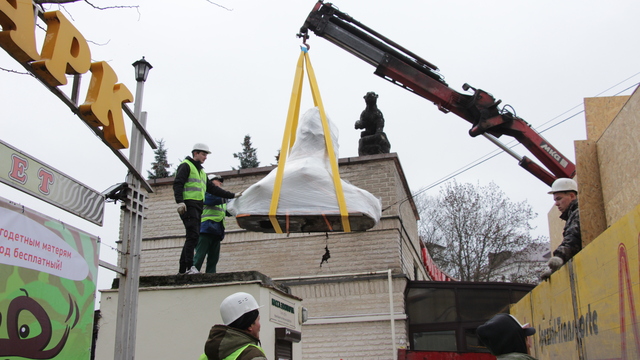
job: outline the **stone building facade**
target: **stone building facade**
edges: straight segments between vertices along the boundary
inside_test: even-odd
[[[381,198],[383,212],[380,222],[367,232],[306,233],[276,234],[252,232],[239,228],[233,218],[227,218],[227,234],[222,244],[218,272],[258,271],[289,287],[293,295],[302,299],[310,317],[302,327],[302,353],[304,359],[393,359],[397,349],[408,345],[405,305],[405,288],[409,280],[429,280],[422,261],[417,228],[418,214],[397,154],[391,153],[339,159],[340,178]],[[151,182],[154,192],[149,197],[144,225],[141,261],[141,276],[174,275],[178,272],[178,262],[184,241],[184,229],[176,211],[172,187],[173,177]],[[271,166],[249,169],[214,172],[224,177],[224,189],[234,192],[242,191],[261,179],[276,167]],[[327,247],[331,254],[328,262],[320,264]]]

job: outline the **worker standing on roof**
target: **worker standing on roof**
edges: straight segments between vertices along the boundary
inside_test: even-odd
[[[240,192],[235,194],[215,186],[207,177],[202,165],[210,153],[209,148],[206,144],[200,143],[196,143],[193,148],[191,157],[188,157],[177,167],[173,188],[175,200],[178,205],[177,210],[183,222],[186,232],[186,238],[179,261],[179,274],[196,274],[200,272],[193,266],[194,251],[198,241],[200,232],[201,218],[205,196],[205,192],[224,198],[238,198],[242,193]]]
[[[582,244],[578,204],[578,191],[577,184],[574,180],[567,178],[560,178],[555,180],[549,193],[553,195],[556,206],[561,213],[560,218],[566,221],[563,232],[563,241],[553,253],[553,257],[548,262],[549,269],[545,270],[541,275],[541,279],[545,280],[549,278],[551,274],[557,270],[577,253],[582,249]]]
[[[204,348],[205,354],[201,354],[200,360],[267,360],[263,350],[260,346],[259,334],[261,325],[260,324],[259,306],[254,297],[247,293],[239,292],[231,295],[224,299],[220,306],[220,312],[224,325],[215,325],[211,328],[208,339],[206,340]]]
[[[224,238],[225,234],[225,218],[228,214],[226,208],[226,199],[207,193],[205,194],[204,207],[202,215],[199,239],[195,250],[194,265],[200,271],[206,255],[207,260],[206,265],[206,273],[216,273],[216,267],[219,259],[221,242]],[[221,187],[224,181],[222,177],[211,173],[208,177],[217,187]]]

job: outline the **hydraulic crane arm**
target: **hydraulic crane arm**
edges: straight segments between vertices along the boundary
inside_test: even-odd
[[[548,171],[526,157],[517,157],[520,165],[532,174],[550,186],[555,179],[561,177],[572,178],[575,174],[575,165],[558,151],[526,122],[504,108],[499,108],[500,101],[487,92],[464,84],[463,91],[472,90],[473,94],[463,94],[451,89],[437,71],[437,67],[357,21],[347,14],[340,11],[330,3],[319,0],[308,16],[298,35],[306,42],[309,30],[356,56],[376,68],[375,74],[432,102],[442,111],[446,113],[451,112],[473,124],[469,134],[473,137],[484,134],[493,142],[506,149],[496,138],[502,135],[512,136],[522,144],[546,167]]]

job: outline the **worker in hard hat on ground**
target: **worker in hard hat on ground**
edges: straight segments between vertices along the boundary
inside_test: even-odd
[[[206,257],[206,273],[216,273],[216,267],[219,259],[221,242],[224,238],[225,234],[225,218],[228,214],[226,208],[226,199],[207,193],[205,194],[204,207],[202,215],[199,239],[195,250],[194,265],[200,271]],[[218,187],[222,187],[224,180],[221,176],[214,174],[210,174],[209,179]]]
[[[536,360],[529,353],[529,337],[536,333],[535,328],[527,326],[529,324],[521,325],[517,319],[509,314],[503,313],[499,313],[482,325],[479,326],[476,330],[477,337],[498,360]]]
[[[206,144],[200,143],[196,143],[193,148],[191,157],[188,156],[177,168],[173,187],[175,200],[178,205],[177,210],[185,227],[186,233],[186,238],[180,258],[179,263],[179,274],[196,274],[200,272],[193,266],[194,251],[198,241],[200,232],[201,216],[203,209],[203,205],[206,192],[222,198],[230,198],[239,197],[241,193],[232,193],[216,186],[208,179],[202,165],[210,153],[209,148]]]
[[[198,360],[267,360],[266,355],[261,347],[259,338],[260,326],[259,306],[254,297],[247,293],[243,292],[239,292],[231,295],[224,299],[220,306],[220,312],[224,325],[214,325],[211,329],[207,340],[204,347],[204,353]]]
[[[578,204],[578,189],[577,184],[574,180],[567,178],[560,178],[555,180],[549,193],[553,195],[555,205],[561,213],[560,218],[566,221],[563,232],[563,241],[553,253],[553,257],[548,262],[549,268],[542,272],[541,279],[545,280],[549,278],[551,274],[557,270],[577,253],[582,249],[582,244]]]

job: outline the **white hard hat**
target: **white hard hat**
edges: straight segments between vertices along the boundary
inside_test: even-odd
[[[194,144],[192,151],[203,151],[207,153],[208,154],[212,153],[211,152],[206,144],[202,143],[198,143]]]
[[[557,192],[560,192],[573,191],[577,193],[578,191],[577,183],[572,179],[568,178],[559,178],[553,182],[551,189],[552,190],[547,193],[549,194],[553,194]]]
[[[220,176],[216,174],[209,174],[208,177],[208,179],[214,181],[212,180],[217,180],[221,182],[224,182],[223,178]]]
[[[229,296],[223,300],[220,306],[220,312],[224,325],[229,325],[246,313],[260,308],[254,297],[250,294],[243,292],[238,292]]]

